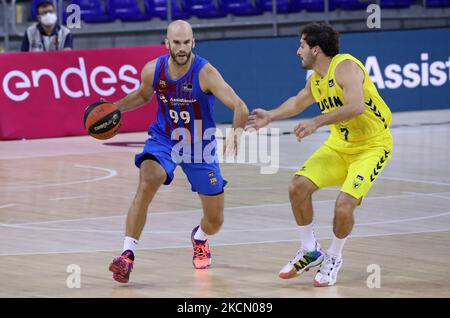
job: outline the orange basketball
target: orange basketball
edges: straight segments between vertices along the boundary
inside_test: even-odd
[[[112,103],[104,101],[99,101],[87,107],[85,111],[84,118],[84,126],[91,137],[102,140],[111,138],[117,134],[121,126],[121,113],[117,106]]]

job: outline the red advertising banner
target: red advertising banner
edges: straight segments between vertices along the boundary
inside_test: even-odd
[[[13,139],[59,137],[65,136],[86,135],[83,123],[83,116],[85,108],[90,104],[102,98],[108,101],[115,102],[138,88],[140,84],[141,70],[146,63],[167,51],[163,45],[150,46],[53,52],[43,52],[0,54],[0,140]],[[136,110],[123,114],[122,132],[145,131],[151,122],[155,120],[157,107],[156,100],[152,99],[150,103]]]

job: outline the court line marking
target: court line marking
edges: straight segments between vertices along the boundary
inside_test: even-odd
[[[246,190],[250,191],[257,190],[271,190],[274,188],[272,187],[225,187],[226,191],[234,191],[241,190],[245,191]],[[173,189],[159,189],[157,193],[175,192],[175,190]],[[136,191],[131,191],[128,193],[135,195],[136,193]],[[191,190],[189,188],[185,187],[182,189],[189,190]]]
[[[442,196],[436,194],[438,193],[422,193],[422,195],[434,197],[439,198],[450,200],[450,197]],[[403,193],[414,194],[419,194],[416,192],[411,192],[407,191],[409,192],[405,192]],[[442,194],[446,193],[450,193],[448,192],[442,192]]]
[[[75,196],[67,197],[63,197],[51,198],[47,200],[52,201],[67,200],[74,199],[85,198],[89,196],[86,195],[82,195],[84,196]]]
[[[99,167],[83,165],[78,165],[78,164],[74,166],[78,168],[83,168],[97,170],[104,171],[108,173],[106,176],[96,177],[98,178],[89,179],[74,181],[58,183],[54,183],[46,184],[22,186],[4,187],[0,188],[0,189],[5,190],[20,189],[33,188],[41,188],[59,186],[71,185],[78,184],[94,182],[100,181],[112,178],[113,177],[118,175],[117,171],[116,170]]]
[[[271,190],[274,188],[272,187],[225,187],[225,190],[228,191],[234,191],[241,190],[245,191],[246,190],[250,191],[257,190]]]
[[[34,226],[20,225],[4,225],[3,227],[19,229],[25,229],[41,231],[73,232],[94,233],[123,233],[123,229],[119,230],[75,229],[59,228],[50,228]],[[384,221],[378,221],[362,223],[355,223],[355,226],[368,226],[384,224],[401,223],[437,218],[445,216],[450,215],[450,211],[446,212],[418,217],[399,219],[390,220]],[[296,231],[299,229],[296,227],[282,227],[280,228],[269,228],[253,229],[231,230],[221,230],[220,233],[228,233],[251,232],[266,232],[289,231]],[[150,230],[146,232],[141,233],[150,235],[157,234],[184,234],[192,232],[186,230],[172,231],[164,231]],[[334,226],[326,225],[321,226],[315,226],[316,229],[328,228],[332,228]]]
[[[102,250],[81,250],[59,251],[36,252],[14,253],[7,254],[3,253],[0,253],[0,257],[3,256],[18,256],[37,255],[60,254],[94,253],[105,252],[120,252],[120,249],[104,249]],[[386,233],[363,234],[357,235],[350,235],[349,239],[350,238],[360,238],[375,237],[392,236],[401,235],[424,234],[447,232],[450,231],[450,228],[446,228],[442,229],[419,231],[400,232]],[[260,241],[248,242],[226,243],[222,243],[212,244],[211,246],[217,247],[228,246],[237,246],[244,245],[265,244],[275,243],[294,242],[299,242],[299,239],[293,239],[291,240],[276,240]],[[187,245],[165,246],[160,247],[138,248],[142,251],[170,249],[192,248],[192,245],[186,244]],[[317,238],[317,240],[329,240],[333,237],[326,237],[322,236]]]
[[[115,215],[83,218],[67,219],[34,222],[18,223],[0,223],[0,226],[11,225],[27,225],[46,224],[57,223],[72,222],[94,220],[102,219],[125,218],[128,214],[123,214],[121,215]],[[249,205],[230,207],[225,207],[225,212],[230,210],[243,209],[257,208],[266,207],[274,207],[281,206],[290,205],[290,202],[284,202],[282,203],[267,204],[253,205]],[[161,215],[178,214],[202,212],[201,207],[196,209],[169,211],[154,212],[147,215],[150,217]],[[415,194],[401,194],[397,195],[381,196],[372,197],[368,197],[363,200],[372,200],[383,199],[398,198],[414,196],[418,196]],[[328,203],[332,202],[334,203],[337,199],[331,199],[329,200],[320,200],[314,201],[314,204],[319,203]],[[438,192],[435,194],[446,193],[448,192]]]
[[[442,182],[425,180],[409,179],[404,178],[392,177],[381,176],[377,178],[379,178],[389,180],[399,181],[408,182],[418,183],[429,184],[437,185],[450,186],[450,183],[446,183]]]
[[[2,208],[5,208],[15,206],[18,204],[7,204],[6,205],[2,205],[1,204],[0,209]]]
[[[117,233],[122,233],[124,230],[120,230],[78,229],[56,228],[49,228],[34,226],[31,225],[41,224],[43,223],[19,223],[17,224],[0,224],[0,226],[12,228],[31,229],[35,230],[52,231],[72,232]],[[432,218],[438,217],[450,214],[450,211],[438,214],[434,214],[430,216],[418,217],[394,220],[363,223],[357,223],[356,225],[362,226],[407,222]],[[222,230],[221,232],[231,233],[234,232],[242,232],[251,231],[256,232],[288,230],[293,230],[297,227],[285,227],[283,228],[259,229],[231,230]],[[151,234],[168,234],[187,233],[187,231],[151,231]],[[421,193],[409,193],[401,197],[411,196],[430,195]],[[239,209],[252,207],[252,208],[257,206],[240,206],[231,208],[235,209]],[[187,210],[183,211],[176,211],[177,214],[182,214],[184,213],[199,210]],[[397,198],[401,195],[395,196],[374,197],[371,199],[380,198],[390,198],[395,197]],[[333,202],[336,200],[324,200],[316,202],[322,203]],[[169,211],[164,213],[156,213],[152,215],[163,215],[171,213]],[[330,228],[333,226],[320,226],[316,228]],[[256,207],[269,207],[269,205],[260,205]],[[277,206],[290,204],[288,203],[276,204]],[[450,199],[447,197],[441,197],[445,199]],[[77,219],[83,221],[86,219]],[[443,193],[449,193],[448,191]],[[432,196],[434,193],[431,193]]]

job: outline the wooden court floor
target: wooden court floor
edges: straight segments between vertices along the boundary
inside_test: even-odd
[[[273,174],[261,174],[260,163],[222,163],[221,168],[229,183],[225,192],[225,222],[221,231],[210,239],[214,262],[209,270],[194,270],[191,263],[190,231],[198,224],[201,216],[200,203],[196,194],[192,193],[185,177],[178,168],[173,184],[162,188],[149,208],[149,217],[137,250],[135,268],[128,284],[120,284],[112,280],[108,267],[110,260],[121,252],[126,212],[136,190],[138,171],[132,162],[146,138],[146,133],[120,134],[106,143],[86,137],[12,141],[0,141],[0,271],[2,275],[0,297],[300,297],[450,297],[450,110],[424,112],[394,113],[394,148],[392,159],[356,213],[356,225],[346,245],[343,257],[344,263],[335,286],[327,288],[312,288],[314,270],[292,280],[280,280],[277,275],[281,267],[294,256],[299,246],[298,237],[288,198],[288,184],[295,169],[329,136],[324,128],[299,143],[289,134],[276,137],[279,142],[279,170]],[[331,238],[334,200],[339,192],[338,188],[320,190],[314,197],[316,235],[323,248],[327,248]],[[292,131],[294,120],[271,124],[281,133]],[[73,280],[73,269],[80,270],[80,280]],[[379,285],[371,284],[375,268]]]

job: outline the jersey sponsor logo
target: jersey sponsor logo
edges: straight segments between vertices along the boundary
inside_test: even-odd
[[[359,188],[362,184],[361,182],[364,181],[364,177],[360,175],[356,175],[358,176],[354,179],[353,184],[353,188],[355,189]]]
[[[178,98],[175,98],[171,97],[170,100],[173,103],[194,103],[198,101],[194,98],[195,99]]]
[[[159,99],[164,103],[168,103],[168,101],[165,95],[163,94],[159,94]]]
[[[338,96],[331,96],[327,98],[325,98],[319,103],[320,109],[322,112],[326,110],[337,108],[343,106],[343,103]]]
[[[318,91],[320,95],[322,94],[320,88],[320,80],[315,80],[315,87]]]
[[[181,98],[175,98],[171,97],[170,100],[171,105],[176,106],[186,106],[190,104],[192,104],[192,105],[198,101],[194,98],[195,99]]]
[[[191,83],[184,83],[183,86],[183,91],[186,92],[192,92],[193,86]]]

